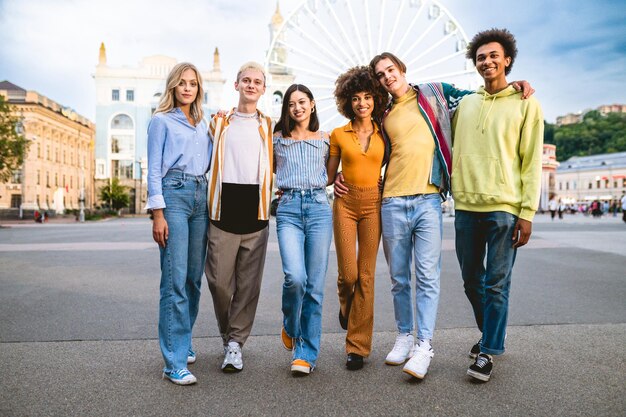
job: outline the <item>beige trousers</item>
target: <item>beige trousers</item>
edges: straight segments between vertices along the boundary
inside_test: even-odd
[[[244,345],[251,331],[255,316],[260,292],[269,234],[269,226],[257,232],[248,234],[235,234],[224,231],[210,223],[208,231],[208,244],[205,271],[212,296],[218,326],[224,345],[232,340]]]

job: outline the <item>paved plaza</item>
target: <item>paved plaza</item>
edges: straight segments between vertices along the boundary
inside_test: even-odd
[[[127,218],[81,224],[54,219],[48,224],[8,222],[0,226],[0,416],[187,416],[300,415],[307,416],[494,415],[618,416],[626,414],[626,225],[617,216],[598,219],[576,215],[550,221],[547,215],[537,215],[530,244],[519,251],[513,275],[506,355],[497,358],[491,382],[476,383],[464,374],[471,362],[466,353],[480,336],[464,293],[454,250],[453,218],[445,217],[440,307],[433,347],[436,352],[425,380],[418,381],[401,372],[401,367],[385,366],[384,358],[396,338],[388,272],[381,248],[377,266],[374,348],[362,371],[345,371],[344,334],[337,321],[336,253],[331,251],[325,290],[322,347],[317,369],[307,378],[293,378],[289,371],[290,356],[280,345],[282,271],[273,219],[259,307],[253,333],[244,349],[244,372],[224,375],[220,370],[222,352],[208,287],[204,281],[200,315],[194,331],[194,345],[199,361],[189,367],[199,380],[196,385],[182,388],[161,379],[162,362],[157,337],[159,272],[158,249],[151,239],[150,222],[147,218]]]

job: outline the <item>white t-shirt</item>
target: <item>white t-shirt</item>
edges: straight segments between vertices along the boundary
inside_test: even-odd
[[[226,183],[247,184],[260,184],[259,173],[259,164],[262,142],[261,136],[259,132],[259,121],[256,113],[250,114],[235,112],[231,118],[229,126],[225,134],[225,139],[224,160],[222,176],[222,182]]]

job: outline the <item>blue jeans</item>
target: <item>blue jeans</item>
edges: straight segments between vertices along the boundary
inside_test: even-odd
[[[396,325],[399,333],[412,333],[414,326],[414,318],[411,291],[411,261],[414,257],[416,278],[415,305],[417,313],[417,338],[422,339],[433,339],[440,291],[441,254],[442,238],[442,220],[441,199],[438,194],[422,194],[418,195],[383,198],[381,211],[383,248],[390,272]]]
[[[192,329],[198,313],[201,282],[206,255],[208,218],[207,205],[207,182],[204,176],[190,176],[178,171],[169,171],[162,181],[163,196],[166,204],[164,215],[168,225],[169,235],[165,248],[160,248],[161,276],[159,314],[159,338],[161,350],[165,363],[165,371],[187,368],[187,353],[191,346]]]
[[[456,243],[456,251],[461,270],[466,295],[472,306],[478,328],[482,333],[481,352],[497,355],[504,353],[504,343],[508,314],[508,304],[511,280],[511,274],[516,255],[512,239],[514,227],[518,217],[506,212],[487,212],[483,213],[457,210],[455,219]],[[487,259],[484,266],[485,254]]]
[[[332,237],[332,217],[331,210],[324,188],[314,190],[288,190],[282,195],[277,210],[277,232],[283,270],[285,274],[282,297],[283,325],[288,335],[296,339],[293,359],[303,359],[314,368],[319,353],[322,325],[322,306],[325,276],[327,271],[329,250]]]

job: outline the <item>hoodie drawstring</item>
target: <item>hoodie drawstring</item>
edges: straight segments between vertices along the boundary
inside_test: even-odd
[[[487,120],[489,116],[495,102],[497,96],[493,94],[493,100],[492,98],[491,103],[483,121],[482,129],[481,133],[484,133],[486,125]],[[483,95],[483,98],[481,106],[481,110],[480,112],[476,129],[478,129],[480,125],[480,121],[481,117],[482,117],[484,104],[486,100],[486,95]]]

